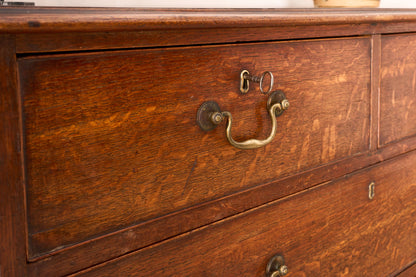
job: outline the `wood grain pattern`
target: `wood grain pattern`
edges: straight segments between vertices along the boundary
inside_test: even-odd
[[[99,31],[123,31],[143,29],[183,29],[204,28],[233,27],[237,25],[241,28],[250,27],[296,26],[320,25],[349,24],[366,24],[416,22],[415,10],[408,9],[398,10],[358,9],[224,9],[148,9],[110,8],[39,8],[35,7],[22,9],[5,7],[0,10],[0,32],[14,33],[27,32],[44,32]]]
[[[0,276],[25,276],[25,240],[24,199],[22,170],[20,125],[19,123],[20,117],[18,96],[16,88],[16,72],[15,43],[14,36],[4,35],[0,35],[0,66],[1,70],[0,79]]]
[[[211,200],[309,168],[368,150],[369,130],[369,84],[370,42],[367,38],[353,39],[252,45],[140,51],[21,59],[19,63],[25,111],[26,141],[28,177],[29,252],[32,257],[145,221],[155,217]],[[292,109],[279,118],[281,132],[277,135],[273,144],[257,151],[242,151],[232,148],[225,139],[223,126],[210,133],[201,132],[195,124],[195,111],[204,100],[217,100],[224,109],[232,112],[236,123],[234,135],[238,140],[256,137],[266,137],[270,129],[265,107],[266,98],[253,90],[246,97],[238,94],[238,75],[244,67],[255,73],[267,70],[275,71],[279,88],[285,91],[292,104]],[[236,102],[240,103],[237,109],[233,108]]]
[[[374,33],[374,26],[370,25],[360,25],[354,28],[349,28],[349,25],[331,25],[319,26],[319,32],[316,26],[305,26],[301,29],[297,26],[264,27],[262,28],[254,27],[204,28],[186,29],[172,29],[142,30],[118,32],[65,32],[57,34],[55,33],[43,33],[17,34],[17,49],[18,53],[29,53],[52,52],[107,49],[140,48],[162,46],[201,45],[240,42],[253,42],[277,40],[301,38],[306,38],[350,36],[354,36]]]
[[[48,276],[65,275],[103,262],[149,245],[152,242],[158,242],[176,235],[237,214],[288,195],[302,191],[311,185],[329,181],[376,163],[381,162],[416,149],[416,137],[411,137],[382,148],[375,152],[358,155],[315,168],[311,170],[274,182],[268,183],[219,199],[211,201],[141,224],[101,237],[97,238],[57,252],[48,257],[29,264],[28,276]],[[132,236],[136,239],[131,240]]]
[[[379,145],[381,146],[406,137],[411,136],[416,134],[416,114],[412,112],[416,107],[416,34],[407,35],[385,36],[382,39],[381,87],[380,106],[380,130]]]
[[[268,259],[278,252],[284,254],[290,273],[286,276],[387,276],[397,268],[403,267],[412,262],[416,254],[416,223],[414,219],[416,215],[416,156],[414,152],[403,157],[340,179],[310,190],[258,208],[235,217],[209,226],[137,252],[85,271],[74,276],[113,276],[119,274],[126,276],[263,276]],[[368,199],[368,186],[371,181],[376,182],[376,194],[373,200]]]
[[[181,45],[195,45],[221,43],[280,40],[288,39],[351,36],[411,32],[416,29],[416,17],[413,10],[349,9],[336,10],[332,9],[282,9],[190,9],[186,10],[170,9],[88,9],[36,8],[13,8],[8,7],[0,9],[0,32],[15,32],[17,36],[17,53],[29,53],[88,50]]]
[[[397,277],[412,277],[416,276],[416,262],[414,263],[396,276]]]
[[[379,114],[380,92],[380,74],[381,52],[381,35],[373,35],[372,40],[371,73],[371,116],[370,149],[371,151],[375,151],[378,147],[379,129]]]
[[[210,28],[180,29],[168,29],[146,30],[140,29],[132,31],[84,32],[38,33],[34,33],[16,34],[17,42],[16,48],[18,53],[30,53],[53,52],[107,49],[115,49],[140,48],[162,46],[201,45],[225,43],[257,42],[262,41],[297,39],[370,35],[384,33],[402,33],[416,30],[416,22],[401,22],[357,24],[352,25],[344,22],[346,24],[326,25],[288,26],[254,27],[247,27],[243,28],[236,23],[237,27],[217,28]]]
[[[381,79],[400,91],[399,100],[412,95],[414,63],[413,34],[396,34],[416,31],[416,10],[349,9],[345,10],[247,10],[120,9],[12,8],[0,8],[0,216],[0,276],[62,276],[85,270],[79,274],[121,276],[155,274],[185,276],[263,276],[265,263],[277,251],[285,253],[292,276],[415,276],[415,235],[414,172],[416,140],[411,112],[413,104],[390,107],[394,100],[390,92],[378,94]],[[243,67],[254,73],[272,69],[276,79],[275,87],[285,91],[293,106],[277,121],[282,132],[273,145],[247,153],[230,148],[224,136],[224,124],[211,133],[200,132],[195,123],[195,111],[203,101],[214,100],[235,116],[234,132],[239,139],[263,138],[269,133],[270,123],[264,107],[267,98],[254,91],[245,96],[238,95],[238,74]],[[376,200],[365,200],[367,182],[377,180]],[[28,189],[28,217],[26,213],[26,185]],[[311,41],[305,38],[332,38]],[[334,39],[345,36],[356,36],[346,39]],[[25,169],[29,175],[25,186]],[[402,73],[403,80],[394,78]],[[302,41],[276,42],[296,39]]]

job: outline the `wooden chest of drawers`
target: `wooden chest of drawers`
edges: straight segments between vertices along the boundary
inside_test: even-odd
[[[416,255],[416,117],[413,112],[416,105],[416,10],[161,10],[109,9],[0,8],[0,63],[1,73],[0,164],[0,276],[280,276],[345,276],[415,276]],[[265,76],[258,85],[254,76]],[[242,83],[249,91],[242,94]]]

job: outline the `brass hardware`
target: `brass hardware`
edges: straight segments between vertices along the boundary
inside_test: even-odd
[[[281,91],[278,90],[278,91],[273,92],[269,97],[267,103],[267,109],[269,110],[274,103],[279,103],[281,104],[281,108],[280,109],[276,109],[275,113],[276,117],[281,115],[284,111],[288,109],[290,105],[289,101],[287,100],[285,94]]]
[[[254,83],[259,83],[260,89],[260,90],[263,94],[267,94],[272,91],[274,80],[273,74],[269,71],[267,71],[263,72],[261,76],[251,76],[248,70],[243,70],[240,74],[240,89],[241,93],[247,93],[249,90],[249,81],[256,82]],[[268,74],[270,77],[270,82],[269,89],[265,92],[263,89],[263,85],[264,77]]]
[[[223,118],[219,105],[214,101],[207,101],[202,104],[199,108],[197,114],[197,123],[200,128],[204,131],[209,131],[215,129],[220,122],[221,122]],[[218,121],[219,117],[218,114],[221,114],[221,121]]]
[[[217,125],[222,122],[222,121],[224,118],[223,114],[220,112],[215,112],[211,114],[211,119],[212,123],[216,124]]]
[[[288,268],[285,264],[285,261],[283,256],[279,254],[277,254],[270,259],[266,267],[266,276],[268,277],[272,277],[285,276],[288,272]]]
[[[371,201],[374,198],[375,194],[375,182],[371,182],[369,185],[368,190],[369,191],[368,196]]]
[[[226,136],[230,144],[239,149],[255,149],[266,145],[272,141],[277,132],[277,128],[276,117],[282,114],[284,110],[289,109],[289,103],[282,91],[277,90],[270,95],[267,103],[267,107],[272,123],[272,129],[270,135],[264,140],[251,139],[242,142],[238,142],[233,139],[231,134],[232,120],[232,116],[230,112],[226,111],[221,112],[218,104],[213,101],[208,101],[203,103],[198,110],[197,115],[197,123],[203,131],[208,131],[212,130],[227,117],[228,119],[226,129]]]

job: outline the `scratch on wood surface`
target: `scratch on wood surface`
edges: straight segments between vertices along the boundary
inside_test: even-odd
[[[324,129],[324,133],[322,141],[322,147],[321,160],[322,162],[326,162],[330,160],[335,158],[336,154],[336,145],[337,139],[336,126],[334,125]]]
[[[152,112],[156,110],[156,106],[150,106],[146,108],[146,112],[148,113]]]
[[[308,134],[305,138],[303,142],[303,143],[300,156],[298,160],[298,163],[297,166],[299,170],[302,166],[304,162],[305,164],[307,161],[308,154],[309,150],[310,142],[310,135]]]
[[[321,158],[321,162],[323,162],[327,161],[328,157],[328,147],[329,147],[327,143],[328,143],[329,139],[329,128],[326,128],[325,127],[324,132],[322,139],[322,147]]]
[[[329,157],[331,160],[335,158],[336,152],[336,144],[337,138],[336,131],[336,127],[334,124],[330,129],[330,138],[328,152],[329,150]]]
[[[413,73],[412,84],[412,90],[414,93],[416,86],[416,72]]]
[[[315,131],[319,130],[320,128],[320,123],[319,119],[315,119],[313,122],[313,125],[312,130]]]
[[[188,189],[189,184],[190,180],[191,177],[198,163],[197,161],[197,157],[196,157],[193,163],[190,171],[187,177],[184,188],[183,189],[181,196],[183,196]]]

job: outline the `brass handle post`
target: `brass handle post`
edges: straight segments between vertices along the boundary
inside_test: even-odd
[[[272,277],[285,276],[288,272],[288,268],[285,264],[285,260],[283,256],[279,254],[277,254],[270,259],[266,267],[266,276],[268,277]]]

